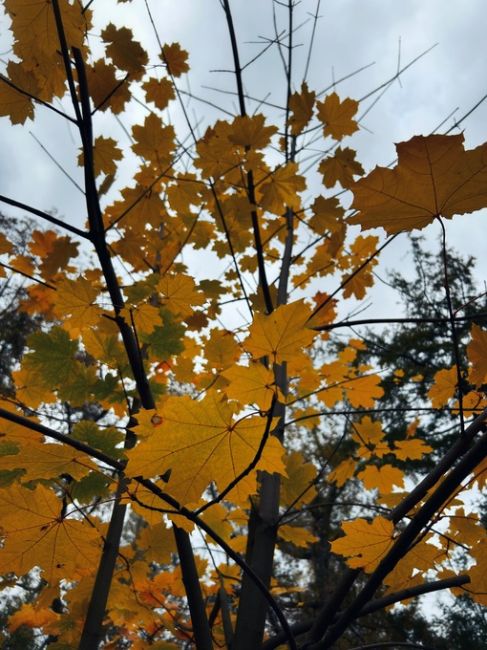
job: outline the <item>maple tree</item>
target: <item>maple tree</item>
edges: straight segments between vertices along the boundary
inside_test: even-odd
[[[354,325],[339,318],[339,300],[362,299],[374,280],[373,269],[380,251],[399,233],[439,222],[446,239],[444,219],[487,207],[487,144],[465,151],[461,135],[416,136],[397,146],[398,162],[366,174],[353,149],[341,143],[359,129],[357,100],[316,92],[292,78],[294,4],[289,2],[284,117],[274,124],[264,112],[250,114],[230,1],[222,1],[231,46],[239,113],[214,122],[200,138],[186,111],[179,79],[189,71],[188,54],[178,43],[164,43],[145,3],[158,43],[158,60],[154,62],[128,26],[95,23],[96,4],[62,0],[4,0],[3,7],[11,23],[13,49],[0,80],[0,114],[20,127],[46,109],[77,129],[80,145],[77,162],[83,168],[86,223],[76,226],[15,198],[0,195],[3,203],[28,211],[47,226],[33,230],[25,254],[19,255],[6,233],[0,239],[3,269],[28,279],[20,310],[43,319],[43,327],[28,337],[28,348],[13,375],[15,391],[0,404],[0,519],[3,538],[0,567],[6,592],[24,576],[37,579],[35,598],[9,617],[11,632],[24,625],[40,630],[52,648],[134,647],[271,648],[281,645],[311,649],[336,647],[356,619],[421,594],[447,588],[485,604],[485,539],[479,513],[470,505],[469,490],[485,485],[486,330],[474,323],[465,359],[458,343],[457,323],[464,320],[451,302],[447,255],[443,256],[446,317],[434,318],[451,331],[452,353],[448,365],[435,373],[425,409],[450,409],[457,433],[453,442],[421,477],[405,471],[406,463],[434,454],[430,441],[417,435],[414,408],[404,438],[390,437],[380,418],[383,395],[380,367],[356,361],[365,343],[353,335],[338,349],[329,343],[332,331]],[[306,588],[306,577],[293,584],[277,578],[285,549],[329,549],[343,561],[341,575],[311,619],[300,619],[301,594]],[[375,512],[364,501],[334,539],[315,537],[305,517],[322,486],[356,486],[373,497]],[[317,163],[324,186],[309,200],[304,154],[309,134],[322,136],[330,147]],[[130,153],[103,131],[105,118],[122,116],[131,140]],[[186,143],[165,111],[178,105],[191,139]],[[193,274],[191,259],[201,249],[212,255],[203,277]],[[126,186],[116,175],[128,159],[138,167]],[[325,276],[336,277],[337,289],[331,295],[316,289]],[[140,101],[149,109],[143,120],[128,108]],[[77,262],[83,247],[89,248],[93,262]],[[345,418],[345,430],[337,434],[334,417]],[[241,304],[244,314],[229,313],[227,304]],[[101,37],[95,48],[90,37],[94,24]],[[381,226],[390,238],[366,230]],[[347,209],[342,189],[354,195]],[[467,561],[457,562],[459,548]]]

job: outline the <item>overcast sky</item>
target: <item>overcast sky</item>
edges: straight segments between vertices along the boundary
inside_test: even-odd
[[[485,29],[487,22],[487,2],[480,0],[326,0],[321,6],[308,80],[310,86],[320,91],[334,81],[367,64],[373,65],[337,87],[339,95],[360,98],[394,75],[399,63],[403,65],[437,43],[428,54],[400,76],[362,120],[360,134],[344,140],[344,145],[355,147],[366,170],[390,163],[395,157],[394,142],[404,141],[417,134],[428,134],[446,119],[439,132],[443,132],[466,113],[487,91]],[[5,119],[0,120],[0,192],[46,210],[56,209],[67,220],[80,226],[84,220],[83,197],[49,159],[32,137],[30,131],[46,146],[62,167],[80,182],[82,171],[75,166],[79,139],[72,126],[41,108],[36,122],[14,127]],[[237,113],[235,97],[208,90],[205,85],[234,91],[234,77],[230,74],[211,70],[231,67],[229,41],[222,9],[218,0],[149,0],[161,40],[165,42],[179,41],[190,54],[191,73],[180,81],[181,87]],[[233,0],[234,18],[244,64],[261,50],[265,40],[274,37],[271,0]],[[150,52],[151,61],[157,62],[156,40],[147,17],[144,0],[118,4],[111,0],[94,0],[93,8],[101,13],[90,38],[95,49],[100,29],[110,20],[119,25],[127,25]],[[276,48],[272,48],[245,71],[245,85],[249,95],[281,105],[286,101],[282,67]],[[485,213],[455,218],[448,226],[449,239],[458,249],[479,259],[479,277],[487,276],[487,257],[485,253]],[[316,1],[304,0],[296,8],[295,25],[302,25],[295,33],[294,86],[298,89],[303,78]],[[462,124],[468,149],[486,140],[487,106],[486,101]],[[380,270],[406,264],[403,258],[408,245],[402,235],[383,256]],[[127,150],[130,144],[119,124],[108,115],[98,115],[97,133],[113,134]],[[195,121],[201,120],[201,129],[214,118],[224,115],[193,99],[188,106]],[[0,50],[5,53],[9,46],[6,18],[0,18]],[[424,231],[433,246],[437,246],[438,225],[434,224]],[[375,300],[381,302],[393,300],[388,294],[375,292]],[[282,29],[286,28],[286,13],[279,9],[278,22]],[[182,127],[181,116],[172,108],[171,118]],[[128,165],[119,177],[129,180],[132,168]],[[393,304],[383,306],[382,315],[391,315]],[[360,106],[361,115],[369,107],[375,96]]]

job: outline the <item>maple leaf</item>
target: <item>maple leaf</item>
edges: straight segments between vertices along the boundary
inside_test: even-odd
[[[355,460],[351,458],[349,458],[342,461],[333,471],[328,474],[327,481],[336,483],[337,487],[340,487],[344,485],[346,481],[353,477],[356,469],[357,464]]]
[[[477,325],[473,323],[471,332],[472,338],[471,342],[467,345],[467,353],[471,366],[469,374],[469,378],[475,385],[480,386],[485,383],[487,383],[487,332],[483,330]]]
[[[72,242],[70,238],[66,236],[58,236],[54,231],[47,231],[42,237],[38,236],[33,243],[31,250],[42,259],[40,266],[41,274],[46,280],[55,275],[61,268],[65,269],[69,260],[77,256],[79,243]]]
[[[300,452],[292,452],[286,456],[286,476],[281,478],[281,503],[283,506],[296,508],[303,504],[310,503],[316,497],[316,489],[313,484],[317,476],[317,471],[313,464],[305,462],[303,456]]]
[[[34,107],[33,100],[27,95],[20,92],[6,82],[7,79],[16,87],[34,96],[38,94],[38,87],[34,77],[26,71],[21,64],[10,61],[7,66],[7,77],[0,75],[0,116],[8,116],[13,124],[24,124],[27,119],[33,119],[34,115]]]
[[[323,159],[320,164],[318,170],[323,176],[323,182],[326,188],[331,188],[338,182],[346,189],[350,188],[354,182],[354,176],[361,176],[364,172],[362,165],[355,159],[356,152],[348,147],[344,148],[338,147],[335,151],[334,155]]]
[[[59,620],[60,615],[48,607],[35,607],[30,603],[24,603],[19,610],[13,613],[9,620],[8,628],[10,632],[13,632],[23,625],[33,628],[41,628],[48,624],[53,623]]]
[[[282,215],[287,207],[295,210],[299,210],[301,203],[300,198],[297,193],[303,191],[306,186],[304,178],[297,173],[297,163],[289,163],[286,165],[278,168],[270,175],[269,179],[262,183],[258,189],[259,201],[262,208],[278,215]]]
[[[273,126],[264,126],[265,118],[261,113],[251,117],[247,116],[239,116],[235,118],[231,126],[231,130],[228,134],[228,139],[234,144],[250,148],[261,149],[269,144],[271,136],[277,132],[277,127]]]
[[[90,283],[87,279],[81,276],[76,280],[64,279],[57,283],[54,305],[54,312],[59,318],[63,319],[63,327],[75,337],[87,327],[97,324],[102,312],[94,303],[98,295],[98,289]]]
[[[456,366],[453,366],[449,369],[443,369],[436,372],[434,378],[434,382],[428,392],[428,396],[434,408],[439,408],[447,404],[450,399],[456,395],[458,376]]]
[[[361,421],[354,424],[352,436],[356,441],[365,446],[375,446],[381,442],[383,437],[382,426],[379,421],[373,421],[369,416],[365,416]]]
[[[138,41],[133,40],[133,34],[131,30],[125,27],[118,28],[111,22],[101,33],[102,40],[107,43],[106,52],[117,68],[127,71],[132,79],[136,80],[141,78],[145,72],[145,67],[148,62],[148,55]]]
[[[120,148],[116,146],[116,141],[112,138],[107,138],[100,136],[95,139],[93,151],[95,176],[101,173],[108,175],[116,173],[117,165],[115,161],[119,161],[123,158],[123,154]],[[78,158],[78,163],[80,166],[84,166],[84,156],[82,150]]]
[[[317,103],[318,115],[319,119],[324,125],[323,131],[325,136],[329,135],[336,140],[341,140],[344,136],[353,134],[359,128],[357,123],[353,118],[358,109],[358,102],[347,97],[341,102],[337,94],[333,92],[324,99],[326,100]]]
[[[327,230],[335,232],[340,229],[343,222],[344,211],[335,197],[326,198],[322,196],[318,196],[313,203],[311,207],[314,215],[309,219],[308,223],[316,232],[320,234]]]
[[[373,465],[369,465],[364,470],[357,474],[357,477],[363,482],[366,489],[371,490],[377,488],[381,494],[388,494],[392,491],[394,486],[403,487],[404,479],[403,472],[396,468],[390,465],[385,465],[379,468]]]
[[[253,322],[249,329],[250,333],[244,344],[247,349],[256,360],[267,355],[273,363],[279,364],[302,354],[302,350],[311,344],[316,334],[305,327],[309,318],[309,310],[301,300],[287,305],[280,306],[269,315],[256,314]]]
[[[261,363],[254,363],[249,366],[234,365],[220,374],[231,383],[223,389],[229,398],[237,400],[243,404],[254,404],[264,411],[270,408],[273,397],[276,393],[274,374]]]
[[[154,427],[152,434],[144,439],[134,450],[127,452],[129,459],[128,470],[131,475],[155,476],[171,470],[167,489],[182,503],[195,502],[212,480],[221,491],[242,472],[254,459],[266,428],[266,417],[251,417],[234,420],[232,407],[212,390],[200,401],[195,401],[188,397],[172,397],[166,400],[157,411],[163,422]],[[281,460],[282,450],[276,438],[270,437],[258,466],[271,472],[286,472]]]
[[[33,351],[26,355],[24,359],[23,368],[31,371],[42,379],[42,385],[46,387],[54,387],[68,381],[75,363],[74,356],[78,348],[77,343],[71,340],[67,332],[58,327],[53,327],[48,333],[42,332],[36,332],[30,335],[28,339],[29,346]]]
[[[305,548],[314,543],[319,541],[319,538],[306,528],[302,527],[287,525],[283,525],[279,527],[279,537],[285,541],[290,542],[295,546]]]
[[[86,68],[87,79],[91,97],[94,104],[97,110],[104,111],[109,109],[115,114],[122,112],[130,98],[130,92],[128,87],[128,83],[117,79],[115,66],[106,62],[104,59],[99,59]]]
[[[11,28],[15,36],[14,52],[21,58],[29,58],[32,52],[36,52],[44,56],[54,54],[59,47],[59,43],[54,14],[52,10],[51,3],[44,0],[5,0],[4,7],[13,22]],[[81,49],[86,30],[90,27],[90,12],[83,12],[81,5],[71,4],[66,0],[59,0],[59,8],[62,18],[66,41],[70,47]]]
[[[170,75],[177,78],[189,70],[189,66],[187,62],[188,54],[185,50],[184,51],[178,43],[174,43],[170,44],[164,44],[160,56],[161,60],[166,64]]]
[[[159,80],[155,78],[151,78],[142,85],[146,93],[146,101],[154,103],[156,107],[162,110],[166,108],[171,100],[175,98],[175,94],[173,85],[169,79],[163,78]]]
[[[37,565],[42,569],[44,578],[50,583],[57,579],[68,578],[75,579],[86,573],[92,573],[100,552],[99,535],[96,529],[75,519],[64,518],[60,516],[60,501],[52,491],[40,484],[32,491],[17,485],[0,491],[0,513],[5,540],[4,545],[0,552],[0,571],[5,572],[11,571],[21,576]]]
[[[352,188],[354,199],[352,207],[360,212],[348,220],[359,225],[365,228],[382,227],[390,234],[424,228],[437,217],[450,218],[455,215],[475,211],[487,206],[487,143],[467,152],[463,147],[463,135],[447,135],[415,136],[409,141],[397,144],[398,164],[392,169],[377,167],[368,175],[356,182]]]
[[[189,276],[181,274],[177,275],[171,274],[165,274],[157,284],[157,288],[160,293],[160,300],[171,313],[178,315],[186,316],[193,313],[193,306],[201,305],[204,301],[204,297],[196,288],[194,280]]]
[[[394,525],[388,520],[380,516],[375,518],[372,522],[360,518],[349,522],[343,522],[341,526],[345,535],[331,542],[331,550],[335,553],[345,557],[348,565],[353,568],[361,568],[368,573],[374,571],[381,559],[391,547],[394,533]]]
[[[303,82],[301,86],[301,91],[293,93],[289,99],[289,109],[291,113],[289,121],[292,135],[299,135],[309,122],[312,116],[316,94],[314,91],[310,91],[306,82]]]
[[[427,453],[432,451],[432,447],[424,442],[423,440],[417,439],[409,439],[411,440],[395,441],[395,446],[393,450],[394,455],[400,460],[415,459],[420,459]]]
[[[171,154],[174,148],[174,129],[172,125],[163,125],[162,120],[156,115],[152,113],[146,117],[143,126],[135,125],[132,129],[132,131],[135,142],[131,147],[134,152],[147,160],[166,166],[170,163],[171,158]],[[141,194],[137,191],[137,195]]]
[[[161,309],[147,303],[145,303],[134,307],[121,309],[120,315],[130,324],[133,323],[138,331],[143,334],[150,334],[154,331],[156,327],[160,327],[163,325],[163,321],[161,317]]]
[[[238,360],[241,355],[241,351],[231,332],[219,329],[215,329],[211,331],[210,337],[206,343],[205,348],[205,355],[209,364],[214,368],[219,370],[230,367]]]
[[[381,379],[379,375],[368,375],[359,377],[347,383],[343,387],[346,393],[347,398],[355,408],[365,407],[366,408],[373,407],[375,400],[383,396],[384,392],[383,388],[379,386]]]
[[[9,253],[11,253],[13,249],[13,245],[12,244],[3,233],[0,233],[0,254]]]
[[[0,456],[0,470],[21,469],[25,470],[22,476],[23,482],[40,479],[51,479],[63,474],[68,474],[73,478],[77,480],[83,477],[92,469],[98,469],[86,455],[76,451],[69,447],[57,444],[47,443],[43,444],[30,440],[17,453]]]

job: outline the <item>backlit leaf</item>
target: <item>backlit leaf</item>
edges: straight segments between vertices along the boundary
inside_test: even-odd
[[[357,123],[353,118],[358,108],[358,102],[347,97],[341,102],[337,94],[333,92],[324,99],[326,100],[317,103],[318,115],[319,119],[324,125],[324,136],[330,135],[336,140],[341,140],[344,136],[353,134],[359,128]]]
[[[152,434],[146,438],[133,450],[128,453],[130,459],[128,469],[131,475],[158,476],[171,469],[169,482],[167,487],[175,497],[183,503],[196,501],[207,486],[213,480],[221,491],[246,468],[254,458],[266,427],[266,417],[252,417],[235,420],[231,406],[213,392],[209,392],[203,400],[195,401],[188,397],[170,397],[157,411],[163,422],[154,427]],[[272,443],[267,445],[269,452],[264,451],[260,467],[268,471],[285,472],[275,437]]]
[[[148,59],[147,54],[139,42],[134,40],[132,31],[125,27],[118,28],[111,22],[101,33],[102,40],[108,44],[106,48],[106,53],[117,67],[128,72],[131,78],[136,80],[143,76]]]
[[[345,535],[331,542],[331,548],[334,553],[344,556],[349,566],[353,568],[362,568],[365,572],[370,573],[375,569],[382,558],[387,552],[391,546],[394,533],[394,526],[388,519],[378,516],[371,523],[364,519],[358,519],[340,524]]]
[[[303,349],[310,345],[315,335],[311,330],[307,329],[306,324],[309,317],[309,309],[301,300],[287,305],[280,306],[269,315],[256,314],[253,323],[249,329],[250,334],[245,343],[246,348],[256,360],[267,355],[273,363],[281,363],[301,354]]]
[[[455,215],[475,211],[487,206],[487,143],[469,151],[463,148],[463,135],[444,135],[416,136],[410,140],[397,145],[398,163],[393,169],[377,167],[353,186],[354,200],[352,207],[360,212],[349,221],[360,225],[364,228],[382,227],[390,234],[405,230],[421,229],[430,223],[438,216],[449,218]]]

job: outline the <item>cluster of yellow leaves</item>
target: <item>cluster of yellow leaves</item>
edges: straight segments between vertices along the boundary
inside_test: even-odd
[[[17,404],[49,413],[51,404],[81,407],[97,404],[120,428],[83,421],[72,426],[72,437],[125,462],[129,484],[123,497],[140,519],[133,543],[120,550],[124,559],[114,579],[106,617],[135,648],[141,647],[140,628],[149,636],[163,629],[183,640],[191,621],[176,603],[185,594],[179,566],[158,573],[153,566],[171,563],[175,547],[169,521],[190,532],[192,524],[176,513],[162,513],[160,500],[136,483],[137,476],[151,477],[160,488],[186,506],[200,508],[215,490],[227,498],[204,511],[203,518],[235,551],[244,552],[249,505],[263,472],[280,475],[283,523],[316,498],[317,470],[298,451],[287,452],[273,433],[279,423],[269,410],[309,399],[301,414],[311,428],[318,425],[321,405],[329,409],[343,403],[355,408],[372,408],[383,393],[378,372],[355,361],[363,342],[352,338],[335,358],[324,363],[310,358],[317,331],[336,319],[336,300],[314,287],[314,310],[303,298],[270,310],[263,304],[262,287],[249,297],[254,314],[244,333],[216,324],[225,297],[242,298],[245,287],[233,265],[249,276],[256,271],[255,232],[261,236],[263,262],[273,270],[289,235],[301,243],[301,227],[316,240],[313,253],[293,257],[290,280],[299,291],[315,280],[339,272],[343,298],[363,299],[372,283],[379,237],[370,235],[347,239],[348,224],[384,228],[389,233],[423,227],[436,218],[472,211],[485,205],[487,145],[465,152],[461,136],[417,137],[398,146],[398,164],[392,169],[377,168],[366,176],[353,150],[340,142],[357,131],[357,101],[330,93],[320,102],[306,83],[289,97],[287,136],[301,137],[314,118],[326,138],[334,139],[333,150],[318,166],[327,191],[337,184],[354,193],[351,218],[336,196],[320,195],[305,205],[306,180],[294,158],[278,165],[268,149],[287,148],[286,138],[277,141],[279,129],[260,114],[216,121],[194,144],[191,169],[178,164],[185,151],[165,110],[177,96],[175,80],[188,71],[188,56],[178,43],[164,44],[158,54],[163,66],[149,66],[149,56],[130,28],[110,23],[103,28],[94,61],[86,37],[92,27],[91,11],[78,2],[58,0],[67,43],[83,52],[93,112],[123,113],[137,87],[152,107],[141,123],[128,127],[138,168],[128,186],[119,188],[102,212],[111,248],[128,270],[122,291],[125,304],[113,307],[99,270],[74,268],[79,244],[51,230],[35,230],[23,255],[0,234],[0,251],[13,269],[40,282],[28,285],[23,309],[46,319],[46,327],[31,336],[20,368],[14,371]],[[112,477],[98,464],[67,446],[47,442],[13,425],[2,425],[0,443],[0,514],[4,544],[0,552],[0,570],[21,575],[38,566],[49,587],[42,601],[22,607],[10,620],[11,631],[24,624],[58,635],[63,643],[76,644],[91,592],[105,527],[95,516],[85,517],[82,506],[115,496]],[[0,79],[0,112],[17,125],[35,117],[36,99],[49,102],[66,94],[67,86],[52,5],[44,0],[4,0],[14,38],[13,54]],[[351,425],[352,453],[327,476],[340,489],[353,477],[391,503],[405,484],[400,462],[422,458],[432,448],[413,434],[405,440],[388,441],[380,423],[366,416]],[[372,572],[391,547],[398,533],[386,518],[343,523],[344,536],[332,542],[332,551],[347,558],[348,565]],[[123,431],[137,396],[118,325],[128,326],[135,334],[157,405],[136,413],[135,446],[123,451]],[[427,535],[385,581],[390,587],[411,583],[448,554]],[[483,600],[485,565],[482,561],[478,519],[458,509],[447,530],[451,539],[468,543],[476,560],[470,590]],[[96,134],[93,145],[93,169],[102,197],[109,192],[125,153],[113,138]],[[231,264],[221,279],[194,280],[181,254],[185,248],[208,249]],[[474,403],[487,380],[486,332],[474,324],[468,349],[470,381],[476,388],[463,402]],[[209,603],[217,594],[233,599],[240,574],[233,565],[209,569],[205,560],[196,559]],[[442,407],[456,396],[458,379],[456,367],[439,371],[428,394],[434,407]],[[281,546],[306,547],[318,540],[309,529],[292,521],[278,526]],[[60,580],[68,612],[62,619],[49,608],[48,596],[59,596]],[[282,224],[289,215],[299,218],[299,230],[289,234]],[[215,641],[223,646],[224,636],[218,624],[214,626]],[[285,368],[289,379],[280,387],[276,378]],[[269,290],[275,305],[277,291],[273,283]],[[86,163],[82,150],[77,163]]]
[[[328,476],[328,480],[334,482],[339,487],[343,486],[347,481],[355,475],[360,479],[367,490],[377,489],[380,495],[387,495],[393,493],[395,488],[400,489],[404,487],[404,475],[400,469],[386,460],[393,459],[400,461],[420,459],[433,449],[421,439],[416,437],[392,443],[388,442],[384,434],[380,421],[374,421],[369,416],[365,416],[358,422],[352,424],[352,439],[358,446],[352,458],[348,458],[340,462]],[[368,463],[371,459],[374,463],[362,468],[364,461]]]

